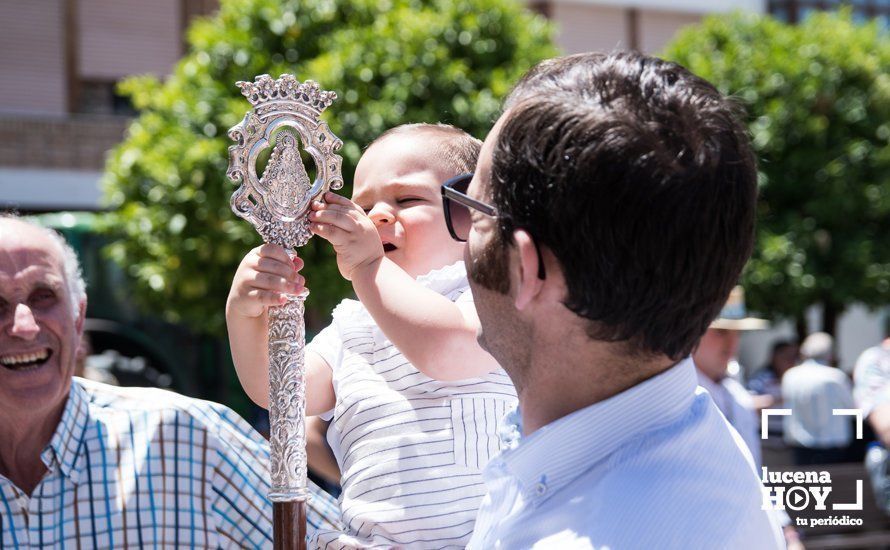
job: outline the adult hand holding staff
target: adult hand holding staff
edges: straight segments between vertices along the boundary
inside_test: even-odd
[[[327,190],[342,188],[341,157],[336,153],[343,144],[318,117],[337,98],[334,92],[324,91],[313,81],[298,82],[294,76],[286,74],[274,80],[268,75],[257,76],[254,82],[238,82],[241,91],[253,106],[241,123],[230,129],[228,136],[237,143],[229,148],[228,178],[241,184],[230,200],[235,214],[249,221],[267,243],[282,246],[292,255],[295,248],[305,245],[311,236],[308,218],[310,201],[320,199]],[[306,527],[307,473],[305,443],[305,383],[304,348],[305,344],[304,303],[308,290],[298,295],[290,295],[284,304],[269,308],[269,348],[271,481],[272,487],[269,496],[274,508],[274,549],[305,549]],[[301,149],[311,157],[315,165],[316,177],[311,182],[301,159]],[[257,161],[261,152],[271,147],[272,151],[262,175],[257,175]]]

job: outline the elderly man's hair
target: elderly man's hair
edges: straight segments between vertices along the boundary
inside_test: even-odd
[[[437,162],[441,163],[444,169],[452,175],[457,175],[474,171],[476,166],[481,148],[482,142],[465,131],[455,126],[441,123],[411,123],[397,126],[389,129],[376,138],[368,147],[380,142],[389,137],[399,135],[414,134],[420,136],[435,136],[439,138],[431,149],[432,156]]]
[[[580,54],[541,62],[520,81],[506,102],[507,116],[492,153],[491,196],[500,213],[500,240],[511,244],[513,229],[526,229],[538,243],[554,252],[568,285],[565,305],[579,316],[589,320],[588,333],[591,339],[626,343],[632,352],[663,354],[676,360],[688,355],[722,307],[753,248],[756,195],[756,165],[745,129],[738,120],[739,109],[709,83],[676,64],[633,52]]]
[[[805,338],[800,347],[800,355],[805,360],[813,360],[821,363],[828,364],[833,360],[834,352],[834,340],[832,336],[824,332],[815,332]]]
[[[73,317],[77,318],[80,313],[80,306],[87,300],[86,285],[78,256],[74,250],[61,234],[54,230],[45,227],[28,220],[12,212],[0,212],[0,222],[8,220],[28,225],[46,236],[59,247],[68,291],[71,304]]]

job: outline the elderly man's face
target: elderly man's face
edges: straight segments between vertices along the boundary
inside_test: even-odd
[[[83,328],[83,304],[78,308],[79,314],[75,316],[65,277],[61,252],[59,245],[31,226],[15,220],[2,220],[0,224],[0,416],[13,419],[26,410],[29,414],[52,414],[61,409],[67,396],[76,360],[76,354]]]

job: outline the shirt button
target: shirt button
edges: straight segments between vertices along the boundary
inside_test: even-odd
[[[537,482],[534,487],[534,491],[536,495],[541,496],[545,494],[547,490],[547,488],[546,484],[542,482]]]

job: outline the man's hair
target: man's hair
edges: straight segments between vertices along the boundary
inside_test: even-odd
[[[0,212],[0,221],[9,220],[29,225],[46,236],[59,247],[68,292],[72,308],[72,314],[75,319],[79,316],[81,303],[85,302],[87,297],[86,286],[78,256],[62,235],[55,231],[23,218],[12,212]]]
[[[438,137],[435,144],[431,149],[432,156],[437,162],[441,162],[445,171],[454,175],[471,172],[475,170],[481,148],[482,142],[465,131],[454,126],[440,123],[413,123],[396,126],[386,131],[369,144],[368,148],[388,137],[396,135],[414,134]]]
[[[677,64],[631,52],[589,53],[548,60],[535,67],[519,82],[506,102],[507,117],[493,151],[491,194],[501,215],[500,238],[512,244],[512,230],[522,228],[555,254],[567,283],[566,307],[590,321],[588,332],[591,338],[611,342],[626,341],[634,352],[664,354],[675,360],[688,355],[724,303],[753,247],[756,194],[756,164],[736,107],[710,84]]]
[[[832,336],[824,332],[815,332],[806,337],[803,341],[800,348],[800,355],[803,360],[814,360],[821,363],[829,364],[833,358],[834,353],[834,340]]]

